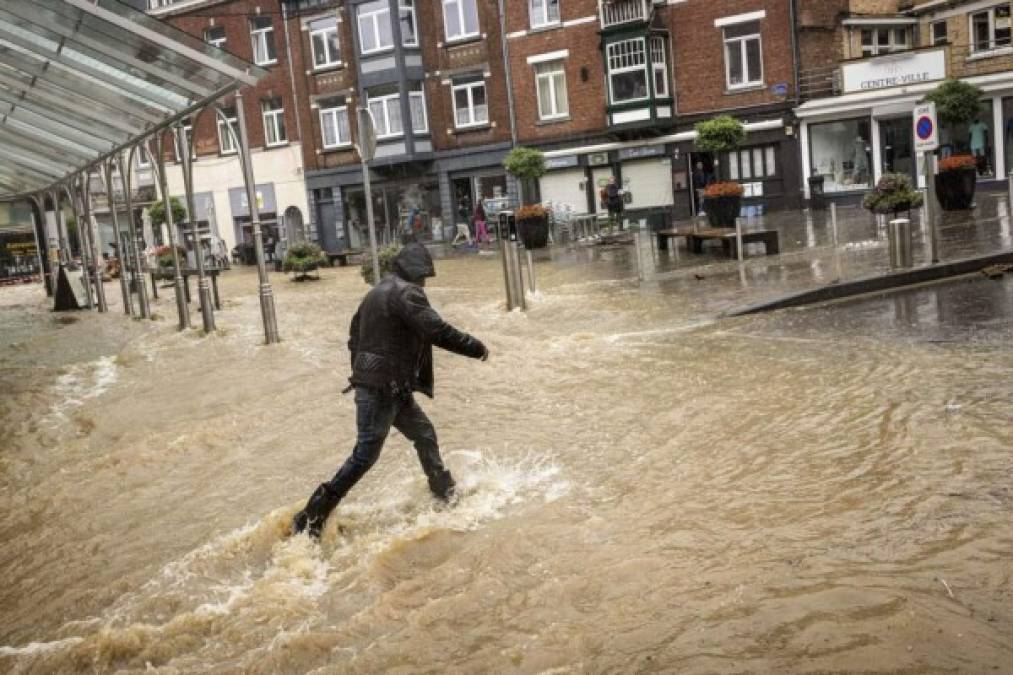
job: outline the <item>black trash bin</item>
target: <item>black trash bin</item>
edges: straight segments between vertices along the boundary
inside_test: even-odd
[[[826,199],[824,193],[824,183],[825,177],[822,175],[809,176],[808,180],[810,197],[809,204],[811,209],[816,210],[822,210],[826,209]]]

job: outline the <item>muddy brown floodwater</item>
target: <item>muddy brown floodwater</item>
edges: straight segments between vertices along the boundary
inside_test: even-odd
[[[116,313],[52,315],[37,288],[0,289],[0,670],[5,672],[496,673],[951,673],[1013,672],[1013,344],[1008,321],[936,331],[954,311],[924,296],[717,321],[704,311],[707,284],[638,285],[616,278],[622,265],[605,255],[584,265],[544,264],[541,293],[526,314],[501,311],[502,272],[493,258],[442,259],[428,295],[446,318],[486,340],[493,355],[487,364],[438,353],[436,400],[422,402],[438,427],[445,458],[461,484],[462,500],[451,510],[434,504],[406,439],[393,434],[375,468],[336,510],[319,545],[285,535],[291,516],[316,484],[334,471],[353,445],[353,400],[340,394],[348,374],[347,325],[364,288],[355,268],[324,270],[321,281],[297,284],[274,275],[282,344],[262,348],[254,273],[234,270],[224,278],[218,336],[175,332],[171,298],[161,297],[159,322],[132,322]]]

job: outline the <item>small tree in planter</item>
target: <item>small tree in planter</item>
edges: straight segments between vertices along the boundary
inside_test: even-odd
[[[983,93],[978,87],[960,80],[948,79],[925,96],[925,101],[935,103],[939,123],[953,130],[955,126],[969,124],[978,119],[983,112],[981,100]],[[959,210],[971,208],[976,187],[977,159],[971,154],[952,156],[941,161],[935,180],[937,198],[943,210]]]
[[[172,247],[168,245],[158,246],[154,251],[154,255],[156,263],[155,276],[160,279],[173,279],[175,276],[175,262],[173,254]],[[185,260],[186,250],[177,244],[176,249],[181,261]]]
[[[400,252],[401,246],[395,242],[378,250],[378,260],[380,268],[380,279],[392,273],[395,259]],[[372,256],[364,256],[360,269],[361,274],[366,283],[374,286],[377,282],[374,273],[372,260]]]
[[[164,205],[164,201],[160,200],[154,203],[149,209],[149,214],[153,228],[159,228],[166,223]],[[174,225],[180,224],[186,217],[186,212],[181,202],[175,197],[170,197],[170,204],[172,211],[172,218]]]
[[[534,182],[546,173],[544,154],[540,150],[524,147],[516,147],[508,154],[503,163],[505,170],[521,182],[522,202],[526,202],[529,196],[534,193]],[[544,248],[548,240],[548,211],[542,207],[537,205],[526,205],[514,212],[519,235],[527,249]]]
[[[283,263],[283,271],[295,273],[294,281],[304,281],[310,278],[320,278],[309,276],[309,272],[315,271],[321,266],[327,263],[327,259],[318,245],[308,242],[302,242],[290,246],[287,251]]]
[[[865,195],[862,205],[867,209],[878,214],[892,215],[896,218],[900,213],[921,206],[923,199],[921,192],[913,188],[908,174],[888,173],[882,176],[874,189]]]
[[[725,171],[719,161],[719,180],[706,187],[704,194],[706,211],[710,222],[715,227],[733,227],[740,211],[743,188],[736,182],[725,179]],[[719,159],[722,153],[730,153],[737,149],[745,135],[742,123],[729,115],[723,115],[695,124],[697,136],[695,144],[700,151],[714,153]]]

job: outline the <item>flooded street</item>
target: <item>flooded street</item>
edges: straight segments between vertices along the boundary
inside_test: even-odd
[[[489,256],[441,260],[427,292],[437,311],[490,346],[488,363],[436,353],[436,399],[419,399],[437,426],[444,457],[460,483],[461,502],[449,509],[431,499],[413,449],[393,433],[377,464],[333,514],[320,545],[286,535],[292,515],[321,480],[330,477],[354,445],[354,401],[342,393],[348,374],[347,325],[366,288],[356,267],[323,270],[321,281],[298,284],[273,274],[282,344],[263,348],[255,272],[237,269],[223,277],[219,334],[177,333],[170,289],[158,301],[159,322],[133,322],[114,304],[108,314],[53,314],[37,286],[0,290],[0,672],[334,672],[1009,673],[1013,656],[1013,281],[973,280],[814,309],[715,321],[705,283],[691,278],[637,286],[619,252],[578,265],[544,264],[529,312],[502,312],[502,268]]]

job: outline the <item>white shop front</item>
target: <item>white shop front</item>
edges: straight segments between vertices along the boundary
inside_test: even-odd
[[[800,122],[803,188],[807,199],[811,198],[810,187],[821,185],[824,193],[830,196],[865,193],[885,173],[906,173],[920,187],[924,187],[921,157],[914,152],[913,108],[946,77],[946,48],[934,48],[904,52],[843,63],[840,72],[840,95],[807,101],[794,111]],[[977,157],[979,181],[1002,179],[1013,167],[1013,71],[963,79],[984,90],[983,113],[973,124],[940,129],[939,158],[955,154],[971,154]]]

